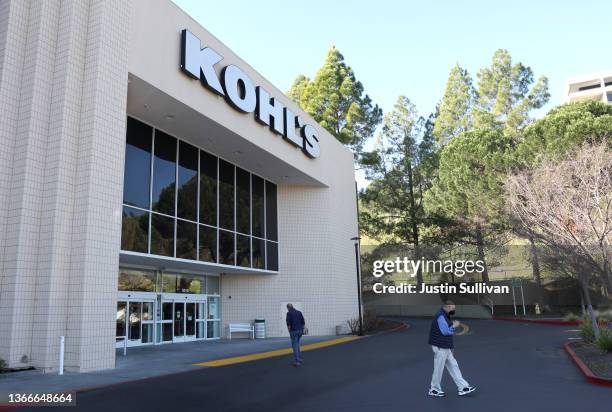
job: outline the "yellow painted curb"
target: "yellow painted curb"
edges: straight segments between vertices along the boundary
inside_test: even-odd
[[[217,367],[264,359],[291,354],[293,350],[290,348],[276,350],[233,357],[197,363],[193,364],[196,366]],[[312,350],[335,345],[359,339],[361,337],[355,336],[348,336],[314,343],[301,346],[301,351],[305,351]]]

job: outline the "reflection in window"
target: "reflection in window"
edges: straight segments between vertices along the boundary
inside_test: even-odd
[[[199,278],[193,278],[189,280],[188,290],[190,291],[187,293],[199,294],[204,292],[202,289],[202,280]]]
[[[142,335],[141,339],[142,343],[152,343],[153,341],[153,324],[151,323],[143,323],[142,326]]]
[[[150,207],[150,198],[149,196],[150,186],[151,151],[152,145],[152,127],[128,117],[127,126],[125,156],[123,199],[124,204],[136,206],[146,209]]]
[[[237,266],[250,267],[251,265],[251,259],[250,254],[251,250],[250,245],[250,237],[238,234],[237,237],[237,249],[236,253],[237,259]]]
[[[197,208],[198,178],[197,180],[198,166],[198,149],[193,146],[183,142],[179,142],[179,157],[178,178],[177,201],[177,216],[189,220],[196,221]]]
[[[121,247],[122,250],[138,252],[144,253],[148,253],[148,239],[149,213],[141,210],[125,206],[123,208],[122,228]]]
[[[201,293],[201,281],[199,277],[187,275],[182,275],[177,275],[177,293],[194,293],[198,294]]]
[[[245,234],[250,234],[250,204],[251,200],[250,191],[250,173],[240,168],[236,167],[236,231]]]
[[[120,301],[117,303],[116,324],[116,337],[125,337],[126,333],[126,326],[125,322],[126,314],[126,301]]]
[[[278,242],[277,209],[277,186],[268,181],[185,142],[128,117],[126,144],[122,236],[121,250],[125,250],[216,263],[273,270],[278,264],[277,244],[269,246],[275,250],[273,255],[266,256],[267,241]]]
[[[177,275],[164,273],[162,276],[162,292],[167,293],[177,293]],[[164,314],[164,319],[172,319],[172,314],[171,303],[170,305],[170,309],[165,308],[170,311],[166,314]]]
[[[235,233],[223,230],[219,230],[219,263],[229,265],[235,265],[235,260],[234,239]]]
[[[133,291],[156,292],[156,277],[155,273],[151,271],[135,270],[127,270],[123,269],[119,271],[118,286],[118,290],[123,291]]]
[[[153,254],[165,256],[174,256],[174,220],[175,219],[153,213],[151,220],[151,253]]]
[[[200,151],[200,223],[201,223],[213,226],[217,226],[217,158],[214,156],[203,151]]]
[[[128,339],[133,340],[140,340],[141,332],[140,325],[141,327],[141,316],[142,302],[129,302],[129,332]]]
[[[207,276],[207,293],[210,295],[216,295],[220,294],[220,286],[219,288],[220,282],[220,278],[218,277],[209,276],[208,278]]]
[[[155,131],[154,150],[153,175],[153,189],[152,196],[153,210],[166,214],[174,216],[175,206],[176,159],[176,139],[158,130]]]
[[[151,302],[143,302],[143,304],[142,317],[143,321],[148,321],[153,320],[153,303]]]
[[[199,244],[199,260],[209,262],[216,262],[217,252],[217,229],[202,225],[200,225]]]
[[[219,211],[220,227],[234,231],[234,166],[220,158],[219,163]]]
[[[252,257],[253,263],[252,267],[259,269],[265,269],[265,240],[253,237],[252,240]]]
[[[263,238],[265,236],[264,229],[264,221],[265,217],[264,212],[264,180],[258,176],[252,175],[252,235]]]
[[[276,241],[278,240],[277,225],[277,189],[276,185],[270,182],[266,181],[266,227],[267,239]]]
[[[267,270],[278,271],[278,244],[274,242],[267,241],[267,253],[266,251]]]
[[[219,338],[220,336],[220,321],[207,321],[207,338]]]
[[[197,257],[197,224],[177,219],[176,258],[191,259],[195,260]]]

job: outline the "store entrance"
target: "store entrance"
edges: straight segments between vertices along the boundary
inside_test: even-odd
[[[218,276],[169,273],[160,271],[137,269],[120,268],[118,280],[118,293],[116,317],[116,325],[117,347],[186,342],[199,340],[220,338],[220,280]]]
[[[117,304],[116,325],[116,343],[117,347],[129,346],[127,347],[154,344],[154,315],[156,296],[154,293],[141,292],[133,292],[129,293],[119,293]]]
[[[161,317],[159,320],[159,327],[162,331],[161,336],[163,343],[178,342],[183,342],[206,338],[206,295],[186,294],[188,295],[165,293],[161,295]]]

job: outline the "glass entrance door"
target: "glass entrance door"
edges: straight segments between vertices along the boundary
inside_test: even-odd
[[[174,314],[173,341],[180,342],[184,341],[185,333],[185,302],[180,302],[174,301]]]
[[[191,341],[206,338],[206,297],[202,295],[188,294],[162,294],[160,299],[161,305],[161,311],[158,322],[158,343]]]
[[[129,317],[128,344],[133,344],[141,341],[141,330],[142,308],[142,302],[138,301],[136,302],[129,302],[129,309],[128,314]]]
[[[154,322],[153,315],[155,307],[155,301],[146,294],[129,293],[125,293],[120,295],[117,302],[116,323],[116,346],[120,348],[125,344],[128,346],[137,346],[149,344],[153,344],[154,328]]]
[[[196,339],[204,339],[207,337],[206,330],[206,301],[196,302]]]
[[[158,336],[157,343],[167,343],[172,342],[173,338],[173,320],[174,314],[173,305],[174,301],[169,301],[161,300],[161,309],[160,318],[158,326]]]
[[[117,301],[116,324],[116,335],[117,339],[116,341],[117,347],[123,347],[124,343],[123,341],[127,338],[126,322],[126,318],[127,302],[125,301]]]
[[[185,302],[185,340],[196,340],[196,302]]]

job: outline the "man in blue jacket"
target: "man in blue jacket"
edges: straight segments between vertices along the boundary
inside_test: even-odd
[[[470,386],[467,381],[463,378],[457,362],[454,357],[452,351],[454,347],[453,337],[455,330],[459,325],[459,321],[452,321],[451,317],[455,312],[455,304],[451,301],[446,301],[440,310],[434,317],[431,324],[429,339],[429,343],[432,347],[434,354],[434,369],[432,377],[430,389],[428,395],[435,397],[442,397],[446,395],[441,388],[441,381],[445,366],[457,386],[459,396],[463,396],[475,391],[476,387]]]
[[[287,303],[287,308],[286,323],[290,335],[292,347],[294,355],[294,366],[301,366],[302,362],[303,362],[300,349],[300,340],[304,332],[305,322],[304,318],[301,312],[295,309],[291,303]]]

